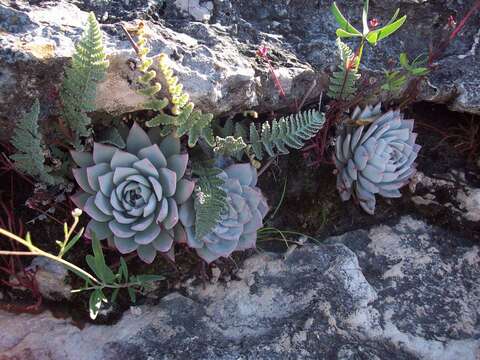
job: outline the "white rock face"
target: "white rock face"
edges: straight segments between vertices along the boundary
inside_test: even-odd
[[[478,360],[480,353],[478,310],[480,306],[480,250],[478,246],[461,246],[463,240],[418,220],[405,216],[394,226],[380,225],[367,231],[359,230],[326,240],[324,245],[309,245],[296,249],[285,261],[280,254],[260,254],[247,260],[238,274],[239,280],[211,283],[203,287],[192,287],[188,297],[172,293],[155,306],[140,306],[126,312],[120,322],[111,326],[87,325],[81,330],[66,320],[56,319],[47,312],[37,316],[0,313],[0,359],[44,360],[112,360],[121,357],[127,359],[313,359],[387,359]]]

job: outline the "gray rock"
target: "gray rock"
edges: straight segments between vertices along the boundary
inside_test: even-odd
[[[82,331],[65,320],[55,319],[48,312],[37,316],[0,314],[0,359],[115,359],[121,357],[131,359],[421,359],[477,359],[480,355],[480,329],[478,320],[480,304],[480,250],[478,246],[470,246],[462,239],[406,216],[393,226],[381,225],[368,230],[359,230],[329,239],[323,246],[308,245],[296,250],[285,260],[279,255],[264,253],[248,259],[239,274],[240,280],[195,287],[188,298],[179,294],[171,294],[154,307],[143,306],[125,314],[120,322],[112,326],[87,325]]]
[[[35,257],[32,261],[28,268],[33,270],[35,273],[35,278],[42,296],[47,299],[59,301],[59,300],[70,299],[72,287],[67,283],[67,278],[68,272],[65,267],[60,264],[59,263],[44,257]]]
[[[190,22],[172,28],[146,20],[146,29],[152,56],[156,57],[162,52],[170,55],[172,67],[197,107],[206,112],[211,112],[217,115],[233,113],[255,108],[261,111],[277,110],[292,105],[296,98],[299,102],[317,76],[310,65],[300,62],[292,52],[286,51],[274,65],[286,94],[286,98],[280,99],[267,66],[256,58],[257,45],[242,43],[231,37],[223,26]],[[80,37],[88,14],[66,0],[42,2],[36,5],[10,0],[0,3],[0,27],[2,34],[0,41],[0,126],[2,130],[0,137],[8,138],[16,119],[28,109],[35,98],[40,98],[44,115],[54,114],[58,112],[56,91],[61,83],[63,67],[73,52],[75,43]],[[98,88],[97,111],[120,114],[141,109],[146,99],[138,94],[133,81],[139,74],[132,70],[130,59],[136,56],[121,29],[116,25],[106,24],[102,26],[106,48],[111,65],[106,79]],[[311,93],[311,98],[318,97],[320,88]],[[211,9],[211,3],[202,3],[202,8]],[[131,22],[127,27],[135,25]]]
[[[282,35],[281,42],[285,48],[293,48],[300,58],[313,65],[319,71],[324,71],[336,61],[335,52],[335,30],[338,26],[330,12],[332,0],[276,1],[267,2],[260,0],[230,0],[233,9],[220,9],[217,21],[224,23],[231,23],[241,19],[252,25],[259,32],[269,32],[272,21],[280,19],[280,14],[288,13],[288,26],[279,27],[275,29],[278,34]],[[452,15],[458,23],[474,4],[461,0],[438,1],[434,0],[416,0],[394,1],[370,1],[370,18],[376,17],[383,25],[388,21],[397,8],[400,8],[400,15],[407,14],[407,22],[395,35],[383,41],[375,48],[368,46],[364,54],[364,70],[372,74],[376,72],[380,75],[383,68],[388,68],[389,60],[398,60],[399,53],[406,52],[412,59],[421,54],[428,54],[430,45],[438,46],[450,33],[452,29],[447,29],[448,19]],[[478,14],[472,16],[460,34],[450,45],[438,62],[438,68],[429,78],[429,82],[417,100],[425,100],[448,104],[451,110],[480,114],[480,79],[478,69],[480,58],[480,18]],[[355,0],[340,0],[336,2],[349,20],[361,29],[361,13],[362,2]],[[286,20],[280,20],[284,25]]]

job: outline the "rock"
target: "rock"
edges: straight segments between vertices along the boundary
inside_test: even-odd
[[[438,224],[448,224],[449,227],[460,233],[473,239],[478,239],[478,232],[480,229],[480,189],[476,187],[474,181],[467,179],[466,173],[452,169],[447,173],[427,175],[419,170],[413,177],[409,185],[410,193],[412,194],[410,198],[414,205],[416,211]]]
[[[294,48],[299,58],[313,65],[319,71],[325,71],[336,62],[335,30],[338,26],[330,12],[332,0],[280,1],[265,2],[261,0],[238,0],[229,2],[233,9],[219,7],[217,21],[223,24],[231,24],[239,19],[253,26],[257,32],[271,32],[269,28],[273,21],[280,21],[285,24],[280,15],[287,13],[288,27],[283,26],[276,28],[276,32],[282,36],[279,40],[285,48]],[[451,0],[442,2],[427,0],[423,1],[384,1],[370,2],[369,16],[377,18],[381,24],[387,22],[399,6],[401,15],[406,14],[408,19],[401,30],[375,47],[368,46],[364,54],[364,71],[381,75],[384,68],[389,68],[389,60],[397,60],[400,52],[406,52],[412,60],[420,54],[428,54],[430,43],[437,47],[443,38],[447,38],[452,29],[448,27],[448,20],[451,15],[458,23],[474,4],[460,0]],[[460,34],[450,45],[438,62],[439,68],[429,76],[429,82],[417,100],[426,100],[448,104],[451,110],[480,114],[480,78],[476,67],[480,60],[480,17],[473,15]],[[353,24],[361,29],[361,2],[354,0],[343,0],[337,2],[342,11]]]
[[[292,105],[295,100],[300,101],[317,76],[310,65],[300,62],[291,51],[277,50],[280,55],[274,64],[286,94],[285,98],[280,99],[267,66],[256,58],[257,45],[240,42],[229,35],[226,28],[216,24],[210,25],[197,22],[190,22],[171,28],[156,22],[145,21],[151,56],[156,57],[162,52],[170,56],[172,67],[197,107],[204,111],[219,115],[231,114],[254,108],[260,111],[275,111]],[[80,36],[88,14],[66,0],[59,0],[30,5],[20,1],[9,0],[0,4],[0,27],[2,34],[0,41],[0,138],[8,139],[16,119],[28,109],[37,96],[42,104],[42,117],[58,113],[58,91],[63,75],[63,67],[68,61]],[[96,104],[98,112],[109,112],[116,115],[141,109],[146,99],[137,93],[134,80],[139,75],[131,66],[135,53],[118,24],[104,24],[102,27],[106,49],[111,64],[105,81],[99,85]],[[319,97],[320,88],[311,93],[310,99]],[[201,7],[211,10],[211,2],[202,2]],[[125,24],[127,28],[135,26],[134,22]],[[188,2],[177,0],[177,6]]]
[[[176,293],[164,297],[158,306],[141,306],[141,311],[125,313],[121,321],[111,326],[86,325],[82,331],[65,320],[53,318],[48,312],[36,316],[28,315],[15,316],[0,312],[0,359],[111,359],[122,357],[130,359],[313,359],[449,359],[476,360],[480,355],[478,311],[480,307],[480,247],[468,245],[468,241],[409,217],[404,217],[397,224],[376,226],[368,230],[359,230],[328,239],[324,245],[308,245],[294,251],[285,261],[278,255],[265,253],[252,257],[245,262],[239,275],[240,280],[195,287],[188,298]]]
[[[68,272],[63,266],[58,263],[44,257],[35,257],[32,261],[28,269],[32,269],[35,273],[35,277],[41,294],[44,298],[57,301],[71,298],[71,286],[67,284],[66,280]]]
[[[182,11],[192,16],[195,20],[200,21],[209,21],[211,17],[213,8],[213,3],[210,1],[200,4],[198,0],[175,0],[174,4]]]

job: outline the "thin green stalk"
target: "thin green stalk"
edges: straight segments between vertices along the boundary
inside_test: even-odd
[[[97,279],[89,273],[79,267],[60,258],[56,256],[42,250],[38,248],[31,243],[12,233],[0,227],[0,234],[5,236],[23,245],[28,248],[31,252],[24,252],[25,255],[34,256],[36,255],[45,257],[60,263],[72,271],[78,274],[82,274],[84,278],[88,279],[97,284],[102,285],[102,283]]]

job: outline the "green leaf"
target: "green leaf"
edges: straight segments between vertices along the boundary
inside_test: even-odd
[[[127,288],[127,289],[131,302],[134,303],[136,302],[136,293],[134,289],[130,287]]]
[[[66,254],[80,239],[84,231],[84,228],[83,228],[73,237],[67,243],[67,244],[64,249],[64,254]]]
[[[115,288],[112,293],[110,301],[112,304],[115,303],[118,296],[118,295],[120,288]]]
[[[224,180],[218,176],[222,171],[220,168],[214,167],[212,162],[199,163],[193,165],[193,172],[198,178],[197,185],[195,189],[194,207],[195,209],[195,234],[198,239],[201,239],[213,229],[217,224],[221,214],[226,207],[227,201],[227,195],[222,188],[224,184]]]
[[[96,138],[97,142],[104,144],[112,145],[121,149],[125,148],[126,144],[123,138],[116,127],[110,127],[105,129],[100,132],[96,133]]]
[[[91,294],[89,300],[89,309],[90,319],[95,320],[101,308],[102,304],[102,302],[107,302],[107,301],[101,289],[95,289]]]
[[[405,14],[404,16],[390,24],[387,25],[378,30],[375,31],[379,33],[378,37],[378,41],[379,41],[389,36],[398,30],[405,22],[407,18]]]
[[[165,279],[165,277],[161,275],[153,275],[147,274],[145,275],[137,275],[136,278],[140,283],[152,282],[156,281],[160,281]]]
[[[397,18],[399,14],[400,10],[401,9],[397,8],[394,14],[390,20],[386,25],[388,25],[394,22]]]
[[[361,35],[356,34],[348,32],[340,28],[339,27],[336,31],[336,35],[341,38],[361,37]]]
[[[405,53],[401,53],[399,57],[399,59],[401,66],[408,70],[410,67],[410,66],[407,54]]]
[[[127,282],[129,278],[128,268],[126,263],[123,257],[121,257],[120,260],[120,270],[121,280],[122,278]]]
[[[354,34],[358,36],[362,36],[362,33],[359,31],[349,23],[340,11],[338,7],[334,1],[331,8],[332,13],[334,16],[341,29],[345,30],[348,33]]]
[[[95,267],[97,275],[100,279],[108,284],[112,284],[115,280],[115,276],[112,270],[106,265],[104,255],[101,246],[100,242],[93,233],[92,240],[92,247],[94,255],[94,259]]]
[[[378,36],[379,36],[378,32],[374,31],[369,33],[368,34],[366,37],[367,41],[371,44],[375,46],[378,41]]]

